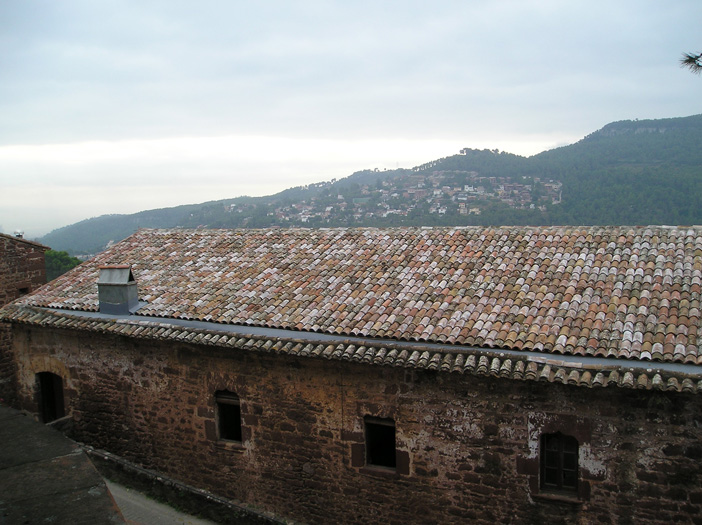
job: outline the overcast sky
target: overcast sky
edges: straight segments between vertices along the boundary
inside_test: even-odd
[[[678,67],[682,52],[702,52],[701,0],[460,1],[315,1],[41,0],[4,0],[0,2],[0,232],[23,230],[29,239],[86,218],[247,195],[268,195],[292,186],[344,177],[360,169],[410,167],[457,153],[463,147],[499,149],[527,156],[575,141],[615,120],[688,116],[701,113],[702,78]]]

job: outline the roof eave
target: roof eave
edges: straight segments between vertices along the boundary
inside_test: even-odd
[[[702,394],[702,366],[686,364],[564,356],[531,352],[369,339],[360,337],[326,336],[304,332],[257,329],[253,327],[225,325],[215,323],[182,321],[165,318],[147,318],[135,316],[117,316],[88,312],[69,311],[9,304],[0,313],[0,321],[43,327],[88,331],[151,340],[165,340],[226,349],[233,349],[300,357],[322,358],[333,361],[406,368],[518,380],[539,381],[592,388],[613,386],[631,389],[666,391]]]

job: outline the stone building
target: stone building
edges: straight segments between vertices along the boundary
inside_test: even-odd
[[[702,523],[702,372],[700,294],[702,283],[702,227],[507,228],[292,230],[142,230],[39,290],[3,308],[0,318],[12,324],[19,403],[43,419],[72,418],[72,437],[177,479],[291,521],[316,523]]]
[[[46,275],[44,254],[49,248],[38,243],[26,240],[19,236],[0,234],[0,307],[22,296],[27,294],[46,283]],[[9,350],[11,346],[9,326],[0,322],[0,399],[5,400],[10,403],[14,402],[15,385],[13,384],[15,371],[15,365],[9,356]]]
[[[0,233],[0,306],[4,305],[23,295],[27,294],[46,283],[45,253],[49,248],[38,243],[16,236],[12,236]]]

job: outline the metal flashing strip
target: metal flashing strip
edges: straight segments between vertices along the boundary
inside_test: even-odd
[[[391,349],[449,354],[478,355],[490,358],[511,359],[519,359],[550,366],[597,371],[636,371],[652,374],[662,372],[702,378],[702,366],[693,364],[670,363],[654,361],[638,361],[608,358],[554,354],[525,350],[496,349],[468,346],[389,339],[378,339],[304,331],[297,331],[257,326],[226,324],[212,322],[134,315],[116,315],[90,311],[68,310],[53,308],[38,308],[41,310],[97,320],[112,320],[118,323],[148,325],[210,331],[244,337],[260,337],[316,343],[353,345],[359,347],[382,347]]]

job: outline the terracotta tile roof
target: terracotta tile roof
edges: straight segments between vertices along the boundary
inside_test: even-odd
[[[244,230],[143,230],[14,304],[15,319],[23,305],[96,311],[98,267],[108,264],[132,264],[141,299],[149,303],[138,311],[140,315],[320,332],[332,334],[572,355],[695,364],[702,364],[700,297],[702,285],[702,227],[653,227],[442,228],[416,229]]]

